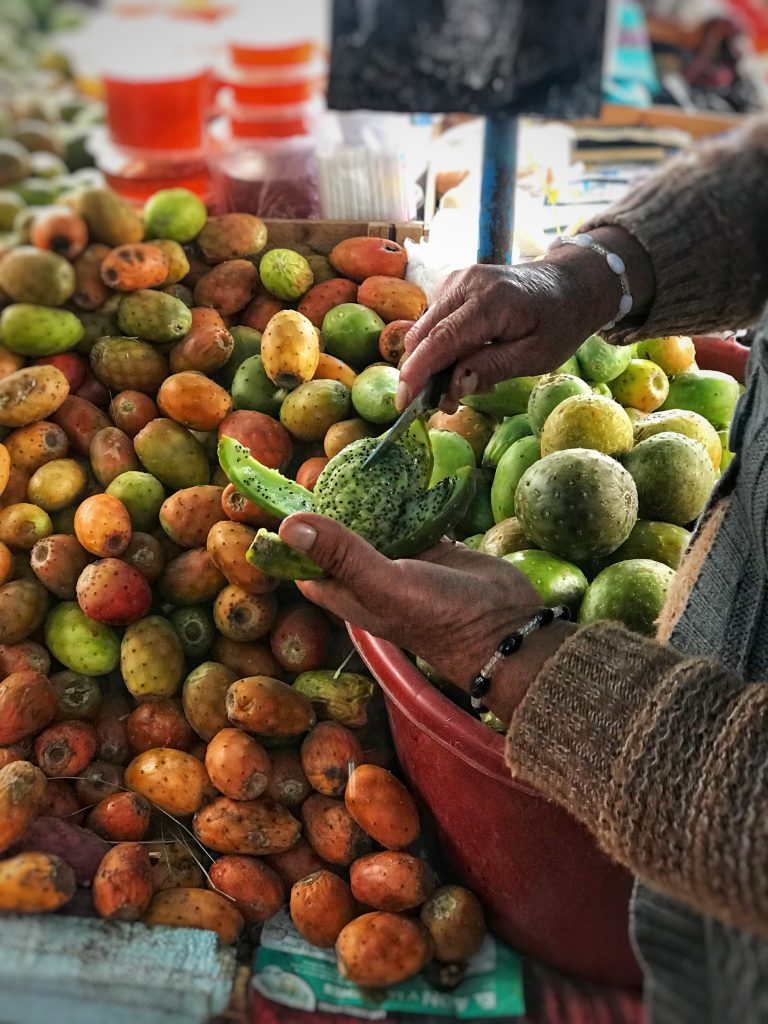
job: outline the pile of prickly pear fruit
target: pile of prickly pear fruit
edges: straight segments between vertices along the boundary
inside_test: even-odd
[[[294,585],[273,580],[245,559],[258,529],[276,522],[231,485],[217,464],[218,438],[233,437],[265,466],[287,472],[310,490],[329,457],[396,418],[393,399],[405,330],[427,305],[422,291],[405,281],[406,254],[398,244],[375,238],[349,239],[324,256],[271,247],[263,221],[243,213],[210,218],[197,197],[180,189],[156,194],[140,213],[109,191],[89,186],[55,207],[39,208],[0,261],[0,912],[65,912],[212,929],[230,943],[288,903],[294,924],[310,943],[337,947],[341,972],[364,987],[392,984],[418,971],[430,960],[459,962],[472,956],[484,936],[483,914],[471,892],[440,886],[418,849],[419,823],[414,800],[392,772],[380,693],[366,675],[336,670],[351,650],[342,626],[303,600]]]
[[[418,852],[418,820],[412,798],[389,768],[380,692],[358,671],[335,672],[350,650],[342,628],[246,554],[260,531],[273,531],[283,511],[268,490],[285,473],[306,497],[329,461],[355,442],[380,434],[397,416],[394,401],[406,331],[427,307],[424,293],[405,279],[407,253],[394,241],[368,237],[343,240],[327,255],[272,246],[264,222],[246,213],[210,217],[197,197],[179,188],[155,194],[140,213],[109,190],[89,186],[25,218],[0,257],[0,911],[38,913],[57,910],[212,928],[229,943],[288,903],[295,926],[309,942],[336,947],[340,971],[364,987],[392,984],[420,970],[430,957],[450,964],[469,958],[483,937],[482,911],[467,890],[441,887]],[[466,544],[508,559],[530,578],[545,603],[570,605],[583,621],[613,617],[642,632],[651,629],[694,520],[728,457],[725,432],[740,388],[731,376],[698,371],[690,338],[655,339],[622,351],[592,337],[558,374],[502,381],[490,394],[468,397],[455,416],[436,412],[429,421],[429,486],[472,475],[474,496],[451,532]],[[230,483],[217,462],[223,436],[250,452],[267,484],[249,494]]]

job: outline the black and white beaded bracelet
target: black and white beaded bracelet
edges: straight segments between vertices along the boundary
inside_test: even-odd
[[[503,659],[519,650],[525,639],[541,627],[548,625],[557,619],[566,620],[570,618],[569,610],[564,606],[558,606],[553,608],[545,607],[537,610],[533,615],[530,620],[516,631],[509,634],[502,639],[494,653],[473,681],[470,687],[470,695],[472,708],[476,710],[483,710],[482,698],[486,695],[490,687],[494,670]]]
[[[565,244],[575,245],[585,250],[591,250],[604,257],[610,270],[618,277],[622,293],[617,313],[613,320],[603,325],[599,330],[609,330],[626,317],[633,307],[633,298],[624,261],[619,255],[608,250],[594,240],[589,233],[580,233],[573,236],[561,236],[555,239],[549,247],[548,252]]]

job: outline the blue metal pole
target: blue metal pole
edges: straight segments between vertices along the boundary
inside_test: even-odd
[[[517,153],[517,131],[518,123],[516,118],[490,118],[486,120],[485,128],[477,262],[489,264],[508,264],[512,263],[515,188]]]

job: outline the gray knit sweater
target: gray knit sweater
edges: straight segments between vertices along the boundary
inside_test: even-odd
[[[645,972],[645,993],[653,1024],[755,1024],[768,1021],[768,417],[768,415],[768,314],[753,348],[747,397],[742,402],[732,436],[737,456],[722,479],[676,581],[655,644],[609,624],[579,629],[545,667],[513,718],[506,746],[511,771],[566,807],[592,830],[603,849],[638,877],[632,916],[633,939]],[[652,258],[658,287],[646,321],[623,324],[613,341],[745,326],[756,321],[768,297],[768,119],[735,137],[679,158],[588,227],[618,223],[637,237]]]

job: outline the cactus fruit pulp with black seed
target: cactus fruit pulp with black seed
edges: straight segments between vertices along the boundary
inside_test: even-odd
[[[392,558],[415,556],[435,544],[464,514],[472,498],[474,479],[471,470],[463,470],[429,488],[432,460],[428,431],[418,420],[403,437],[368,468],[362,466],[378,440],[368,437],[350,444],[331,460],[320,475],[313,492],[256,461],[244,447],[226,436],[219,443],[219,457],[222,468],[235,487],[266,512],[281,518],[300,512],[315,512],[329,516],[354,530],[385,556]],[[260,529],[247,558],[265,573],[283,579],[317,579],[324,574],[311,559],[285,546],[276,535]]]

